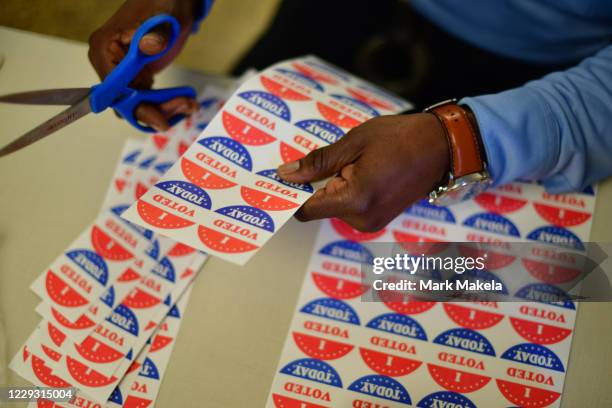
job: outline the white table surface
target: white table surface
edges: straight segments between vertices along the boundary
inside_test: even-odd
[[[158,407],[258,407],[264,405],[293,313],[318,224],[314,223],[301,224],[292,219],[244,268],[216,259],[209,260],[197,281],[158,399]],[[33,310],[39,299],[28,289],[30,284],[96,214],[109,182],[122,145],[127,137],[143,137],[108,111],[100,115],[90,115],[49,138],[15,154],[0,160],[0,384],[25,385],[23,380],[7,369],[8,362],[35,327],[40,318]],[[31,89],[89,86],[98,80],[86,57],[87,45],[0,27],[0,54],[6,58],[0,73],[0,94]],[[610,303],[580,305],[563,400],[564,407],[612,407],[612,307]],[[0,109],[0,146],[57,112],[57,108],[2,105]],[[592,234],[594,241],[612,241],[612,182],[606,182],[600,188]],[[205,76],[170,67],[159,80],[159,85],[201,84]]]

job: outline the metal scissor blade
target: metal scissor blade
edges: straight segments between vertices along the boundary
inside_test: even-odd
[[[31,144],[45,137],[66,126],[91,112],[89,100],[90,99],[86,98],[48,120],[38,126],[7,145],[0,149],[0,157],[7,155]]]
[[[0,96],[0,102],[8,103],[21,104],[50,105],[73,105],[80,101],[88,95],[90,91],[90,88],[67,88],[63,89],[55,89],[41,90],[17,93]]]

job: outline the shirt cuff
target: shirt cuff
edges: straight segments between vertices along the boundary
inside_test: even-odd
[[[522,87],[496,94],[464,98],[459,103],[469,105],[476,118],[488,160],[488,169],[495,185],[500,185],[516,180],[538,180],[544,177],[553,167],[559,154],[559,142],[552,113],[545,102],[535,91],[527,87]]]

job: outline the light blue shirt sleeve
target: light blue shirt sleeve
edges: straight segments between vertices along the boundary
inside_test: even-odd
[[[593,56],[585,59],[577,66],[565,71],[552,73],[538,80],[532,81],[521,87],[496,94],[464,98],[460,102],[468,105],[473,111],[477,119],[488,159],[490,173],[496,185],[519,179],[540,180],[549,191],[555,193],[581,190],[588,185],[612,175],[612,46],[608,46]]]

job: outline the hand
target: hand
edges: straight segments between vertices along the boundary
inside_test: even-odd
[[[336,143],[314,151],[298,161],[281,165],[278,170],[279,176],[287,181],[299,183],[313,182],[333,176],[322,189],[317,190],[313,196],[305,202],[295,216],[301,221],[333,217],[340,218],[358,230],[369,232],[381,229],[411,204],[427,195],[448,173],[450,166],[450,155],[447,139],[442,125],[434,115],[429,112],[409,115],[389,116],[374,118],[351,130]]]
[[[160,14],[168,14],[174,16],[179,22],[181,29],[178,39],[172,49],[160,59],[146,66],[134,80],[130,86],[140,89],[149,89],[153,84],[153,78],[155,74],[164,68],[178,55],[190,33],[194,22],[194,14],[199,0],[127,0],[106,23],[91,34],[89,41],[89,59],[102,80],[116,67],[126,54],[129,48],[131,40],[135,32],[144,21],[153,16]],[[159,131],[169,129],[168,119],[177,114],[191,114],[198,110],[198,101],[184,97],[179,97],[166,102],[160,105],[144,104],[139,105],[135,113],[137,119]],[[143,37],[139,45],[141,51],[148,55],[158,54],[165,49],[170,37],[169,32],[163,29],[151,32]]]

